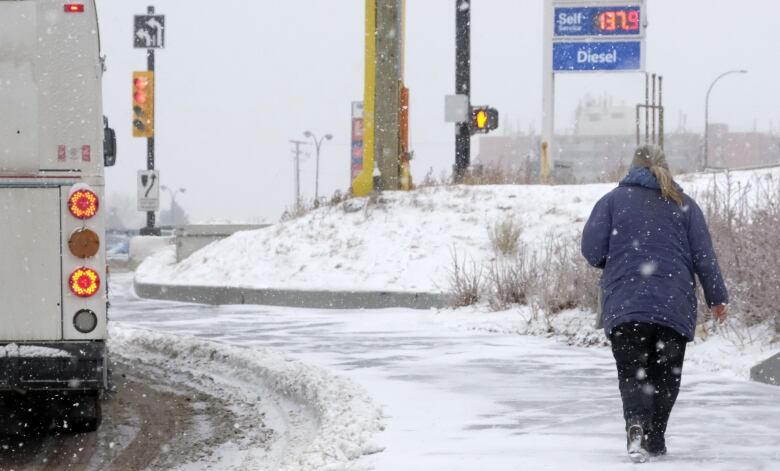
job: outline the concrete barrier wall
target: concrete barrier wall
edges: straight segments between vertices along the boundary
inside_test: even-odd
[[[212,225],[189,225],[177,228],[175,229],[176,247],[176,260],[179,262],[187,258],[198,250],[214,242],[228,237],[239,231],[245,231],[262,229],[271,226],[267,224],[261,225],[243,225],[216,224]]]
[[[250,304],[318,309],[363,309],[404,308],[418,309],[443,308],[450,305],[450,296],[442,294],[421,293],[377,292],[349,292],[254,289],[223,287],[160,285],[135,282],[135,291],[138,296],[144,298],[215,305]]]
[[[780,353],[779,353],[770,358],[751,369],[751,379],[755,381],[777,386],[780,386]]]
[[[155,253],[174,243],[174,238],[169,236],[137,236],[131,238],[129,244],[128,264],[131,270],[135,270],[146,258]]]

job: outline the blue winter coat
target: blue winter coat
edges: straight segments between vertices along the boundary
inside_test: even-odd
[[[634,167],[617,187],[598,201],[584,228],[581,245],[582,253],[590,264],[603,270],[601,283],[605,333],[609,336],[614,327],[627,322],[644,322],[670,327],[690,340],[694,338],[697,313],[694,274],[698,275],[709,306],[728,303],[728,295],[702,211],[693,199],[685,194],[683,207],[662,197],[657,179],[646,167]]]

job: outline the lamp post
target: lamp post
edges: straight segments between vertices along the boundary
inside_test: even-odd
[[[310,131],[305,131],[304,136],[312,139],[315,145],[316,151],[316,165],[315,188],[315,204],[319,204],[319,171],[320,151],[321,145],[324,140],[332,140],[333,136],[330,134],[326,134],[318,139],[315,134]]]
[[[186,188],[179,188],[175,190],[163,185],[159,188],[164,191],[167,191],[171,199],[171,211],[172,225],[176,227],[176,215],[175,210],[176,206],[175,201],[177,194],[186,192]]]
[[[707,92],[705,102],[705,119],[704,142],[704,159],[703,166],[705,170],[709,164],[708,148],[709,126],[709,100],[712,89],[717,82],[724,77],[731,74],[743,74],[747,73],[747,70],[739,69],[741,70],[730,70],[721,74],[713,80]]]

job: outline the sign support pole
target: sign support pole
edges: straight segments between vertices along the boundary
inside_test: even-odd
[[[552,0],[546,0],[544,4],[543,51],[543,65],[542,69],[543,81],[542,139],[540,153],[540,183],[549,183],[550,171],[554,164],[554,158],[555,154],[553,142],[554,134],[555,82],[555,74],[553,70],[553,4]]]
[[[469,2],[462,0],[455,0],[456,12],[456,94],[468,97],[468,110],[471,106],[470,95],[471,56],[470,45],[470,12],[471,6]],[[471,138],[470,123],[468,119],[455,125],[455,180],[459,181],[465,174],[470,164]]]
[[[147,225],[140,231],[141,235],[148,235],[157,236],[161,235],[160,228],[155,227],[156,221],[156,213],[153,211],[147,211]],[[147,170],[155,170],[155,139],[153,136],[147,138]],[[155,52],[153,48],[149,48],[147,51],[147,70],[151,72],[155,72]],[[150,15],[154,15],[156,9],[152,6],[149,6],[147,12]],[[156,99],[155,94],[153,96],[156,101]]]

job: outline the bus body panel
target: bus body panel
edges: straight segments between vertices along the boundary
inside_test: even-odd
[[[85,12],[66,14],[62,0],[0,0],[0,108],[7,117],[0,118],[0,174],[29,174],[53,170],[80,170],[83,174],[102,175],[103,137],[103,121],[101,84],[103,68],[99,50],[98,28],[94,0],[79,2],[85,4]]]
[[[0,231],[0,278],[4,295],[0,307],[0,318],[3,324],[0,330],[0,341],[33,341],[61,339],[62,325],[60,252],[61,248],[60,231],[60,187],[26,188],[0,187],[0,220],[2,224]]]
[[[105,223],[102,86],[103,62],[100,56],[99,34],[94,0],[81,0],[84,12],[67,13],[62,0],[0,0],[0,180],[0,306],[0,391],[73,390],[93,391],[108,388],[107,348],[107,275],[105,251]],[[86,185],[99,197],[100,207],[95,217],[85,220],[74,217],[68,209],[68,199],[75,185]],[[95,295],[83,299],[71,293],[69,280],[71,272],[82,266],[95,270],[100,278],[100,288]],[[96,255],[85,259],[72,254],[67,244],[72,234],[80,228],[88,228],[98,235],[101,245]],[[92,310],[98,319],[97,328],[88,333],[78,332],[73,323],[75,314],[82,309]]]

